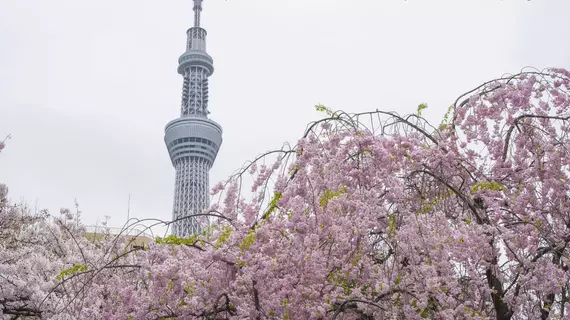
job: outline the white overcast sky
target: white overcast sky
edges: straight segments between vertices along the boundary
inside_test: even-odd
[[[351,112],[380,109],[405,113],[414,112],[420,102],[428,102],[429,108],[425,112],[432,121],[439,122],[446,109],[458,95],[489,79],[518,71],[525,66],[570,68],[570,0],[226,0],[205,0],[201,23],[208,31],[208,51],[213,58],[216,70],[210,80],[210,117],[224,127],[224,141],[211,174],[211,185],[225,178],[249,159],[266,150],[278,148],[286,141],[294,143],[309,122],[321,116],[312,107],[317,103]],[[131,216],[170,219],[175,175],[162,139],[164,125],[179,115],[182,80],[176,71],[178,58],[185,48],[185,30],[192,25],[192,0],[0,0],[0,134],[9,133],[13,136],[0,158],[0,181],[9,185],[12,200],[23,200],[56,213],[60,207],[72,207],[75,199],[80,203],[85,224],[93,224],[105,215],[111,215],[110,225],[121,225],[126,219],[128,198],[131,193]]]

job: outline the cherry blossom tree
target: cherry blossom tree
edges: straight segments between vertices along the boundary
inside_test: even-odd
[[[0,183],[0,319],[77,319],[73,316],[82,308],[82,299],[88,284],[96,284],[94,271],[102,272],[106,270],[123,266],[116,263],[118,259],[129,252],[123,250],[129,246],[119,235],[111,235],[104,230],[100,237],[90,239],[85,237],[85,229],[79,221],[80,210],[73,212],[68,209],[61,209],[58,217],[51,216],[46,210],[32,213],[25,203],[14,203],[8,199],[8,187]],[[6,139],[0,142],[0,153],[4,147]]]
[[[430,126],[422,117],[423,103],[416,114],[407,116],[378,111],[350,115],[318,106],[328,117],[312,124],[294,148],[273,152],[280,155],[276,162],[264,165],[261,156],[213,191],[223,199],[202,216],[215,216],[215,222],[203,234],[183,239],[171,237],[160,239],[149,250],[137,253],[138,275],[128,279],[122,275],[87,293],[91,308],[83,308],[83,317],[94,317],[103,310],[103,317],[121,319],[195,318],[312,319],[552,319],[568,317],[568,249],[570,218],[566,203],[568,198],[568,131],[570,74],[565,70],[527,71],[488,82],[460,97],[450,108],[439,127]],[[251,193],[243,191],[243,178],[250,173],[253,177]]]
[[[489,81],[457,98],[439,125],[431,125],[421,116],[428,105],[421,103],[416,114],[405,116],[379,110],[349,115],[317,106],[327,117],[310,124],[296,146],[262,155],[212,190],[217,200],[208,211],[192,216],[204,219],[204,233],[187,238],[164,237],[143,250],[107,249],[108,244],[90,247],[88,263],[82,262],[75,253],[68,256],[73,267],[57,265],[52,274],[60,277],[46,289],[35,289],[53,302],[52,312],[41,311],[43,316],[64,319],[481,319],[568,319],[570,215],[569,200],[570,72],[561,68],[541,71],[531,70]],[[43,283],[34,272],[11,271],[24,281]],[[149,224],[163,222],[137,221]]]

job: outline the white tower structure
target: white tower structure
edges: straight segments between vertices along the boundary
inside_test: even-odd
[[[180,117],[171,121],[166,125],[164,139],[173,165],[176,171],[173,210],[172,218],[174,222],[172,226],[172,234],[183,237],[201,232],[201,227],[196,218],[181,218],[200,213],[209,206],[209,171],[215,160],[219,149],[222,143],[222,127],[208,118],[208,78],[214,71],[213,60],[206,52],[206,30],[200,27],[200,16],[202,9],[202,0],[194,0],[194,26],[187,30],[187,38],[186,51],[179,58],[178,72],[183,78],[182,97]]]

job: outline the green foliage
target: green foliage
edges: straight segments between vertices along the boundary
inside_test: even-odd
[[[250,249],[250,247],[254,244],[256,237],[256,230],[261,226],[256,224],[256,227],[249,231],[249,232],[244,238],[240,244],[240,248],[242,253]],[[273,213],[277,207],[278,208],[277,204],[283,195],[281,192],[275,192],[273,197],[269,204],[269,208],[267,210],[264,214],[264,220],[267,221],[270,217],[271,213]]]
[[[336,191],[327,189],[325,189],[323,196],[320,198],[319,203],[323,210],[326,210],[326,207],[329,201],[334,198],[346,193],[347,189],[346,185],[340,190]]]
[[[495,181],[485,181],[477,183],[471,188],[470,192],[471,194],[475,193],[479,191],[485,190],[498,191],[502,191],[506,189],[504,185],[502,185]]]
[[[422,214],[429,213],[433,208],[433,207],[437,205],[454,194],[451,190],[449,192],[436,196],[433,198],[427,203],[423,200],[421,200],[422,208],[421,208],[419,213],[424,213]]]
[[[397,293],[397,296],[394,302],[393,301],[393,306],[398,306],[400,305],[401,297],[401,293]]]
[[[210,226],[205,227],[201,233],[198,235],[207,238],[205,239],[210,239],[213,234],[214,230],[218,230],[219,226],[215,224]]]
[[[453,110],[453,105],[450,105],[447,110],[445,114],[441,123],[440,122],[439,130],[441,131],[445,130],[450,123],[451,121],[450,117],[454,109]]]
[[[174,289],[174,280],[172,279],[168,282],[167,287],[167,288],[166,292],[169,293]]]
[[[349,296],[352,294],[353,290],[357,287],[358,283],[355,279],[350,279],[348,273],[342,274],[340,270],[333,270],[327,278],[328,282],[342,288],[344,295]]]
[[[191,236],[187,238],[182,238],[175,235],[170,235],[164,238],[158,237],[157,236],[155,242],[157,243],[155,244],[171,245],[175,246],[182,245],[191,245],[195,244],[198,240],[197,236]]]
[[[193,295],[196,289],[196,287],[194,283],[193,282],[191,283],[186,283],[184,287],[184,292],[185,290],[186,295],[191,296]]]
[[[239,258],[235,261],[235,264],[241,267],[245,267],[246,265],[246,263],[242,260]]]
[[[422,116],[422,110],[429,108],[427,107],[429,106],[425,103],[420,103],[422,104],[418,105],[417,110],[418,116]]]
[[[256,230],[254,229],[252,229],[244,238],[240,244],[240,248],[242,252],[244,252],[250,249],[250,247],[254,244],[256,237]]]
[[[58,276],[56,276],[56,280],[60,281],[67,277],[71,276],[79,272],[83,272],[87,270],[89,266],[85,265],[79,264],[74,264],[72,267],[62,270]]]
[[[329,108],[321,104],[316,104],[315,107],[316,111],[320,112],[324,112],[325,113],[329,116],[333,116],[334,112]]]
[[[402,280],[401,275],[398,275],[394,282],[394,284],[398,285],[401,281]]]
[[[220,234],[216,240],[215,245],[216,248],[221,248],[228,240],[231,234],[232,230],[233,229],[229,226],[224,226],[222,233]]]
[[[467,306],[464,306],[464,309],[467,315],[468,313],[471,317],[482,316],[482,314],[476,310],[473,309]]]
[[[388,229],[387,233],[389,237],[391,237],[395,234],[397,226],[396,215],[394,214],[389,214],[388,217]]]
[[[276,192],[275,191],[274,196],[271,201],[270,201],[268,210],[264,213],[265,219],[269,219],[270,216],[274,211],[277,207],[277,203],[282,199],[283,195],[281,192]]]

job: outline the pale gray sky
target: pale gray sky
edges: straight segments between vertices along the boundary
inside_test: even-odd
[[[422,102],[428,102],[427,116],[438,123],[446,109],[458,95],[491,78],[518,71],[525,66],[570,68],[570,0],[447,0],[205,0],[202,24],[208,31],[208,51],[213,58],[216,70],[210,81],[210,117],[224,127],[224,142],[211,173],[211,185],[226,177],[247,160],[264,151],[280,147],[284,141],[296,142],[308,122],[320,116],[312,107],[317,103],[351,112],[379,109],[410,113]],[[170,219],[175,175],[163,142],[164,124],[178,116],[182,81],[176,71],[178,58],[185,48],[185,30],[192,25],[192,0],[105,0],[89,1],[67,0],[0,0],[0,134],[11,133],[13,137],[0,157],[0,181],[8,184],[13,200],[23,199],[55,213],[63,206],[71,207],[76,197],[83,211],[83,219],[88,225],[108,214],[113,225],[122,224],[126,218],[128,195],[132,193],[131,216]]]

